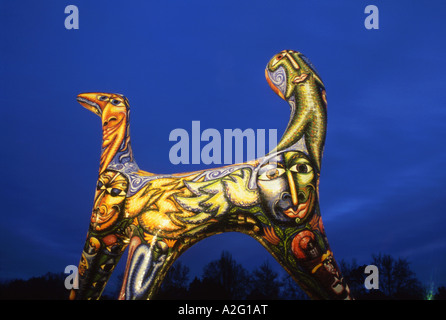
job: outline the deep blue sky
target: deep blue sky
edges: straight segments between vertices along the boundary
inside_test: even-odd
[[[190,131],[192,120],[200,120],[202,129],[277,129],[280,137],[288,123],[289,111],[288,105],[274,94],[264,79],[264,67],[273,55],[286,48],[301,51],[312,60],[325,82],[328,99],[328,129],[321,179],[321,208],[327,234],[336,258],[368,264],[373,253],[384,253],[409,260],[418,278],[425,283],[446,284],[446,171],[443,166],[446,162],[445,140],[446,132],[445,19],[446,5],[444,1],[268,1],[8,1],[2,0],[0,7],[0,80],[2,144],[0,150],[2,167],[0,253],[0,278],[26,278],[50,272],[63,272],[65,266],[78,263],[88,226],[98,169],[101,139],[100,120],[75,102],[77,93],[96,91],[123,93],[130,99],[132,144],[137,163],[145,170],[158,173],[180,172],[205,168],[201,165],[175,166],[169,163],[169,133],[177,127]],[[207,262],[218,258],[223,249],[229,250],[236,260],[248,268],[256,267],[269,258],[269,254],[255,241],[244,235],[228,234],[209,238],[189,250],[181,259],[197,274]],[[380,30],[366,30],[364,8],[370,4],[377,5],[380,11]],[[66,30],[64,8],[70,4],[78,5],[80,15],[80,30]]]

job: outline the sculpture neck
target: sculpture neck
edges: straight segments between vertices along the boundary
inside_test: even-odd
[[[134,162],[130,139],[129,116],[128,109],[126,112],[115,113],[106,117],[102,116],[103,128],[102,150],[100,164],[100,168],[99,172],[101,173],[108,168],[118,170],[128,162]]]
[[[313,107],[317,110],[321,109],[324,102],[322,96],[322,92],[325,92],[323,87],[319,86],[315,81],[308,81],[303,84],[298,85],[294,88],[292,96],[288,99],[288,103],[290,103],[290,100],[295,100],[294,101],[298,107],[306,109]]]

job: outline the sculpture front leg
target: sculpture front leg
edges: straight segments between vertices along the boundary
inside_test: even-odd
[[[133,238],[129,251],[130,255],[125,273],[125,277],[119,298],[120,299],[133,300],[150,299],[157,290],[160,284],[161,274],[167,262],[167,251],[165,246],[161,245],[161,242],[153,242],[149,244],[143,243],[139,238]]]
[[[70,299],[99,299],[109,279],[120,259],[128,243],[127,239],[118,234],[112,233],[101,236],[89,231],[84,247],[79,265],[79,290],[71,290]]]
[[[113,171],[107,170],[98,177],[98,179],[89,229],[79,265],[79,291],[72,291],[70,299],[98,299],[102,292],[109,278],[120,259],[129,242],[129,237],[132,233],[130,226],[132,219],[126,218],[124,213],[126,194],[128,187],[128,180],[120,173]]]

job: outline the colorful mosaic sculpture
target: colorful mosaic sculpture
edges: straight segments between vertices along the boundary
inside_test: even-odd
[[[124,251],[128,248],[128,258],[119,299],[150,299],[155,295],[171,265],[183,252],[199,241],[214,234],[233,231],[244,233],[258,240],[275,258],[312,299],[351,299],[349,290],[342,277],[329,246],[320,215],[318,188],[322,155],[326,131],[326,98],[324,86],[316,70],[305,56],[298,52],[286,50],[274,56],[268,64],[265,73],[269,85],[280,97],[288,102],[291,108],[291,117],[286,131],[274,150],[262,158],[220,168],[181,174],[156,174],[140,170],[133,157],[129,129],[129,102],[122,94],[86,93],[78,95],[78,103],[101,117],[103,130],[102,152],[91,220],[79,267],[79,289],[71,291],[70,299],[99,299],[108,280]]]

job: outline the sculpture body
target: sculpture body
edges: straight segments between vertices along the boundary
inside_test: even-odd
[[[157,174],[141,170],[134,160],[130,142],[129,123],[129,101],[121,94],[91,93],[79,94],[78,102],[101,117],[103,130],[102,152],[92,215],[86,241],[79,266],[80,289],[72,291],[70,299],[98,299],[124,251],[130,250],[119,299],[149,299],[154,296],[170,266],[183,252],[202,239],[218,233],[236,231],[250,235],[262,244],[313,299],[350,299],[349,290],[342,277],[329,246],[320,216],[318,186],[326,127],[326,98],[323,83],[311,63],[298,52],[286,50],[273,57],[265,69],[266,78],[273,90],[291,105],[291,117],[288,126],[276,149],[259,159],[220,168],[181,174]]]

